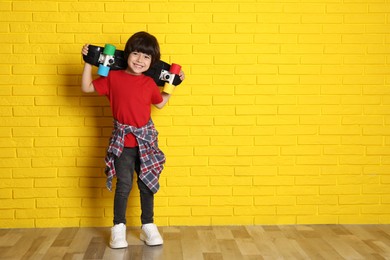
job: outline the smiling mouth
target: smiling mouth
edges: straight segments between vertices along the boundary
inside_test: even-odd
[[[133,66],[138,69],[143,69],[144,67],[144,66],[139,64],[133,63]]]

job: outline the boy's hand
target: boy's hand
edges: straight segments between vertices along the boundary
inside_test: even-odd
[[[181,70],[179,74],[179,76],[182,82],[185,78],[185,75],[183,71]]]
[[[88,48],[89,44],[85,44],[82,48],[81,53],[83,55],[87,55],[88,53]]]

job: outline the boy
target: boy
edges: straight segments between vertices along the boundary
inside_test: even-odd
[[[160,50],[156,37],[146,32],[138,32],[131,36],[126,44],[124,52],[128,65],[126,70],[111,71],[107,77],[92,78],[92,65],[85,63],[82,78],[82,91],[88,93],[97,91],[101,95],[105,95],[109,99],[114,121],[114,128],[106,158],[107,187],[111,190],[112,178],[117,177],[114,201],[114,225],[111,230],[110,248],[125,248],[129,245],[126,240],[126,214],[127,202],[132,186],[134,170],[138,174],[137,183],[140,191],[141,207],[141,221],[142,225],[140,238],[149,246],[162,245],[163,240],[154,222],[154,194],[159,189],[158,177],[162,170],[165,159],[164,155],[158,147],[157,140],[157,132],[151,119],[151,104],[160,109],[169,101],[170,94],[161,92],[153,80],[143,74],[152,64],[160,59]],[[88,51],[88,43],[82,47],[82,54],[86,55]],[[184,81],[184,74],[181,70],[180,77]]]

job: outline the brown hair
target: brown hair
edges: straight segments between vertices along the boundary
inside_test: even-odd
[[[127,60],[131,52],[141,52],[152,56],[152,60],[151,64],[153,64],[157,61],[160,60],[160,49],[159,44],[155,36],[143,31],[134,34],[129,38],[126,44],[124,52],[125,56],[126,61]]]

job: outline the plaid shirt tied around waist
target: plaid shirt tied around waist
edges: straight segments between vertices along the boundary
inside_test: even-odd
[[[158,133],[151,119],[145,126],[138,128],[133,126],[122,124],[116,120],[114,120],[114,126],[107,151],[105,159],[106,168],[105,172],[107,176],[106,186],[111,192],[112,188],[112,180],[116,173],[114,161],[115,161],[115,157],[120,157],[124,147],[124,140],[126,135],[131,133],[135,136],[139,146],[140,164],[141,171],[139,177],[153,193],[157,192],[160,186],[158,180],[159,180],[159,176],[163,169],[163,165],[165,162],[165,155],[158,147],[157,139]]]

